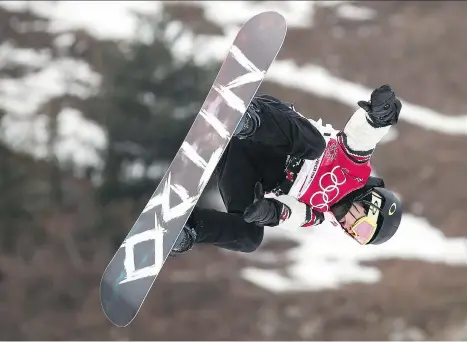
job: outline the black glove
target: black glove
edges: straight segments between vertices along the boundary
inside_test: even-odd
[[[359,101],[358,105],[368,113],[367,120],[371,126],[376,128],[388,126],[397,123],[402,106],[401,102],[396,97],[394,92],[389,85],[384,85],[372,91],[370,102],[364,101]]]
[[[246,222],[250,223],[254,222],[259,225],[276,226],[279,222],[283,204],[273,199],[264,198],[264,193],[262,185],[260,182],[256,182],[254,190],[254,202],[249,206],[245,209],[243,217]]]

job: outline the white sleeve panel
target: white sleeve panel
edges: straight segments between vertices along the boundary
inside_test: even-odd
[[[374,128],[367,122],[366,117],[367,113],[361,108],[359,108],[348,121],[343,131],[346,135],[348,148],[354,151],[363,152],[373,150],[379,142],[390,130],[391,126],[379,128]]]

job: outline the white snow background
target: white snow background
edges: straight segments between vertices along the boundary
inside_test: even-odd
[[[245,268],[241,275],[249,281],[265,289],[275,292],[313,290],[336,288],[341,284],[349,282],[373,283],[379,281],[381,274],[377,267],[365,266],[360,262],[393,258],[419,260],[456,265],[467,265],[467,242],[461,238],[448,238],[439,230],[422,217],[404,214],[400,229],[394,238],[384,245],[361,247],[332,226],[324,225],[292,235],[271,229],[267,231],[265,240],[286,239],[295,241],[298,245],[279,256],[261,249],[255,253],[241,256],[272,264],[279,258],[291,261],[288,278],[273,269]],[[9,60],[25,64],[45,66],[42,71],[20,80],[4,79],[0,80],[0,100],[9,111],[0,124],[0,138],[12,147],[25,151],[39,158],[47,157],[47,118],[40,115],[30,119],[38,106],[52,96],[68,91],[83,97],[88,96],[99,87],[100,76],[92,72],[86,63],[66,58],[56,61],[46,55],[35,51],[15,48],[3,42],[0,46],[0,67]],[[180,59],[195,48],[200,51],[197,61],[203,63],[209,59],[223,60],[234,37],[242,23],[254,15],[265,10],[276,10],[285,16],[289,27],[308,27],[313,25],[313,13],[317,6],[333,7],[338,15],[349,20],[368,20],[377,14],[368,8],[357,7],[346,1],[272,1],[258,2],[236,1],[190,1],[193,5],[204,6],[207,19],[223,27],[226,36],[196,36],[189,34],[174,48]],[[34,12],[52,19],[52,24],[47,29],[53,32],[60,32],[68,28],[82,28],[99,38],[131,39],[136,24],[129,11],[134,10],[156,13],[160,10],[161,2],[141,1],[62,1],[54,3],[47,1],[0,1],[0,6],[12,9],[23,9],[28,7]],[[314,95],[338,101],[349,106],[349,112],[353,111],[357,101],[368,97],[373,89],[335,77],[319,65],[307,65],[299,67],[292,61],[276,61],[268,72],[266,79],[289,87],[296,88]],[[106,145],[106,133],[101,127],[83,117],[82,113],[73,109],[66,109],[59,115],[59,135],[61,139],[54,152],[59,161],[69,159],[78,165],[101,167],[98,151]],[[404,101],[404,108],[400,118],[408,123],[446,134],[467,135],[467,116],[450,116]],[[62,34],[55,43],[67,45],[67,36]],[[392,134],[384,141],[388,143],[398,135],[394,129]],[[175,22],[172,29],[176,30],[181,24]],[[70,83],[70,79],[82,82]]]

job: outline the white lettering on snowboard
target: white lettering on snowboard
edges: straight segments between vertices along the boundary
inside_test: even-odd
[[[226,139],[230,137],[230,134],[227,129],[224,123],[223,123],[213,114],[202,109],[200,112],[200,114],[216,131],[223,139]]]
[[[161,270],[154,267],[157,265],[162,265],[164,260],[163,249],[163,235],[166,231],[163,227],[159,225],[157,215],[155,215],[155,226],[154,228],[132,236],[126,239],[122,245],[122,248],[125,248],[125,253],[124,266],[126,273],[126,278],[119,282],[121,284],[151,276],[155,276]],[[135,270],[134,250],[136,245],[142,242],[150,241],[154,239],[154,265],[149,266]]]
[[[236,78],[230,82],[226,86],[218,85],[213,85],[213,89],[215,89],[223,98],[228,106],[238,111],[243,115],[247,109],[245,104],[243,100],[230,90],[243,85],[260,81],[264,78],[266,71],[258,69],[243,53],[237,46],[233,45],[230,51],[230,53],[237,62],[250,72]]]
[[[195,206],[204,188],[208,182],[222,155],[225,146],[229,141],[231,134],[225,125],[216,116],[222,99],[229,107],[234,109],[243,115],[247,109],[243,100],[230,90],[246,84],[262,81],[266,72],[260,70],[234,45],[229,52],[233,58],[249,72],[236,78],[225,86],[214,84],[212,88],[217,91],[221,98],[215,98],[207,107],[200,110],[199,114],[215,131],[226,142],[213,151],[208,161],[203,158],[197,151],[194,144],[184,141],[180,149],[181,153],[185,156],[203,171],[198,183],[195,195],[190,195],[188,190],[181,184],[171,184],[172,172],[168,171],[162,192],[152,197],[148,202],[142,213],[146,213],[157,206],[161,206],[160,215],[154,214],[154,227],[126,238],[121,247],[125,249],[124,266],[127,275],[119,284],[125,283],[152,276],[157,276],[164,263],[164,233],[168,232],[165,227],[170,221],[184,215]],[[153,241],[154,245],[154,264],[137,270],[135,263],[135,248],[138,243]],[[182,202],[172,207],[170,205],[170,198],[171,190],[179,197]]]

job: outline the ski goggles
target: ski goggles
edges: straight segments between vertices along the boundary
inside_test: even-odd
[[[351,226],[349,234],[358,242],[362,245],[368,244],[372,239],[375,235],[377,230],[378,225],[378,221],[380,218],[380,212],[382,205],[383,200],[380,194],[374,191],[372,191],[365,196],[369,199],[363,201],[362,200],[363,204],[367,204],[367,215],[360,218],[355,221],[355,223]]]
[[[372,239],[375,234],[377,227],[377,223],[368,216],[364,216],[356,221],[350,228],[350,233],[354,239],[362,245],[366,244]]]

